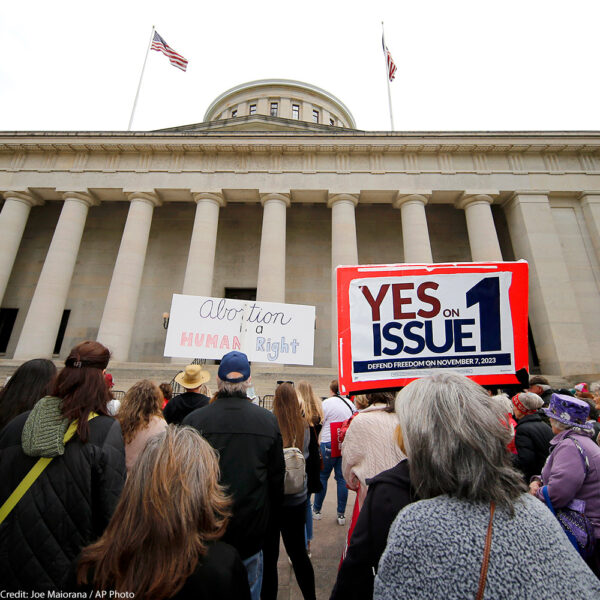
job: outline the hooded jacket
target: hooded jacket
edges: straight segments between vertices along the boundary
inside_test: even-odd
[[[347,554],[338,573],[337,581],[332,591],[331,600],[365,600],[372,597],[375,573],[381,556],[385,548],[390,527],[400,510],[417,499],[410,484],[408,461],[404,459],[395,466],[368,480],[368,490],[365,501],[361,510],[348,547]]]
[[[168,402],[163,411],[164,418],[168,424],[180,424],[186,416],[195,410],[204,407],[208,405],[210,400],[206,395],[194,392],[187,391],[174,397]]]
[[[54,457],[0,526],[0,586],[6,590],[30,590],[45,591],[62,589],[72,563],[84,547],[97,539],[103,532],[113,512],[123,487],[126,475],[124,445],[119,423],[112,417],[98,416],[90,420],[88,442],[82,443],[77,434],[64,446],[61,441],[68,424],[59,414],[60,398],[43,398],[32,410],[13,419],[0,433],[0,505],[2,505],[41,456]]]

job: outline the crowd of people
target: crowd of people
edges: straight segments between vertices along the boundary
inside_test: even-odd
[[[332,472],[336,483],[336,523],[347,528],[347,537],[331,598],[586,598],[600,598],[600,447],[598,443],[600,385],[580,383],[573,389],[553,390],[545,378],[533,375],[512,395],[488,391],[464,376],[446,372],[419,379],[398,391],[373,391],[350,399],[340,394],[336,379],[330,383],[330,395],[322,401],[308,382],[278,381],[271,412],[250,401],[251,368],[245,353],[230,351],[219,362],[215,394],[206,387],[211,375],[199,365],[189,365],[174,379],[187,391],[173,397],[170,385],[143,380],[135,383],[118,403],[112,396],[108,348],[89,340],[74,347],[59,372],[51,361],[37,358],[20,365],[0,392],[0,589],[15,593],[23,590],[91,593],[102,590],[131,594],[144,599],[190,598],[271,600],[277,598],[279,547],[282,540],[303,598],[317,598],[310,546],[314,548],[313,521],[324,518],[323,506]],[[348,489],[357,493],[347,524]]]

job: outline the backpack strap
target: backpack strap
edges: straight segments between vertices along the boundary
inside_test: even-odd
[[[21,481],[15,490],[11,494],[0,508],[0,523],[2,523],[37,479],[54,458],[52,457],[41,457],[38,460]],[[78,424],[78,420],[74,420],[69,426],[63,437],[63,443],[66,444],[74,435],[77,429]],[[91,412],[87,418],[90,420],[97,416],[97,413]]]
[[[343,397],[338,394],[337,397],[343,401],[346,406],[350,409],[351,413],[352,416],[355,412],[351,406]]]
[[[588,458],[579,442],[574,438],[573,437],[569,437],[570,440],[573,441],[578,450],[582,460],[585,474],[586,478],[589,472],[589,462]]]

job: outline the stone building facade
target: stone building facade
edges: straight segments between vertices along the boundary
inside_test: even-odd
[[[600,373],[600,225],[600,132],[464,132],[371,132],[359,130],[346,106],[328,92],[302,82],[267,80],[236,86],[213,101],[202,123],[151,132],[0,132],[0,191],[4,199],[0,215],[0,357],[20,359],[64,353],[81,339],[99,339],[110,347],[117,362],[164,362],[162,314],[169,310],[172,293],[239,297],[316,306],[315,366],[331,367],[334,313],[332,267],[339,264],[482,261],[526,259],[530,265],[530,356],[544,373],[568,376]]]

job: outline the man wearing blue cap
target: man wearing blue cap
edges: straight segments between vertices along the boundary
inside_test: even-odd
[[[283,498],[285,469],[282,440],[277,421],[273,414],[267,410],[251,403],[246,393],[250,383],[250,366],[247,356],[241,352],[233,351],[224,355],[219,366],[217,382],[218,392],[217,398],[213,403],[192,412],[181,423],[196,428],[218,453],[221,473],[221,482],[233,499],[232,516],[223,539],[237,549],[247,569],[252,599],[259,600],[262,581],[262,549],[270,514],[278,510]]]

